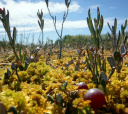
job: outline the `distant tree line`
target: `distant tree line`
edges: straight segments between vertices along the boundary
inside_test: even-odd
[[[91,35],[74,35],[76,36],[72,35],[65,35],[62,39],[62,40],[63,47],[68,47],[77,48],[79,46],[83,47],[87,45],[92,46],[92,40]],[[100,47],[102,47],[103,45],[104,49],[109,50],[111,50],[112,47],[110,46],[112,45],[110,40],[108,36],[108,34],[102,34],[100,37]],[[59,45],[59,40],[60,39],[56,40],[54,44],[55,46]],[[128,32],[126,32],[126,35],[128,35]]]
[[[83,47],[87,45],[92,46],[92,42],[91,35],[65,35],[62,39],[62,44],[64,48],[70,48],[68,47],[73,48],[75,49],[79,46]],[[111,41],[109,39],[107,34],[102,34],[100,40],[100,45],[101,47],[104,46],[104,49],[109,50],[111,50],[112,46],[111,48]],[[39,45],[37,43],[36,45],[33,41],[31,44],[26,45],[20,42],[18,43],[17,41],[16,46],[17,50],[19,47],[23,47],[21,48],[29,47],[34,48]],[[0,41],[0,47],[4,49],[4,52],[6,49],[10,49],[10,47],[9,42],[4,39],[2,40],[4,41]],[[54,48],[58,48],[59,46],[59,41],[61,39],[56,40],[54,44],[52,44],[53,46]],[[51,38],[47,38],[47,40],[45,44],[44,43],[44,47],[46,45],[48,45],[46,46],[51,45],[51,41],[53,41],[49,39]],[[126,32],[126,35],[128,35],[128,32]]]
[[[62,40],[63,47],[68,47],[77,48],[79,46],[83,47],[87,45],[88,45],[92,46],[92,42],[91,35],[74,35],[76,36],[69,35],[65,35]],[[109,43],[108,35],[107,34],[103,34],[102,36],[101,34],[101,38],[100,42],[102,43],[100,43],[102,47],[104,45],[107,50],[110,46],[109,47],[110,41]],[[59,45],[58,41],[59,43],[59,39],[55,41],[55,45]]]

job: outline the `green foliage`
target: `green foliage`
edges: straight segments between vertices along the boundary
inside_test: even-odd
[[[105,90],[106,85],[104,84],[107,79],[107,77],[105,73],[106,71],[106,63],[104,57],[104,56],[99,53],[100,45],[100,36],[103,26],[103,16],[101,15],[100,14],[99,8],[97,6],[97,18],[98,19],[94,18],[94,25],[93,25],[90,12],[90,8],[88,11],[88,14],[87,21],[89,29],[91,33],[91,36],[93,40],[93,44],[95,47],[94,49],[90,49],[88,48],[90,47],[86,46],[87,55],[86,62],[88,68],[91,72],[93,76],[92,79],[94,83],[95,83],[97,87],[100,85],[102,85],[104,88]]]
[[[63,30],[63,26],[65,21],[68,15],[69,7],[69,6],[71,2],[71,0],[65,0],[65,3],[67,10],[68,11],[64,12],[62,24],[61,28],[61,32],[59,35],[59,33],[56,26],[56,16],[52,16],[51,12],[50,12],[48,4],[50,3],[48,2],[50,1],[46,0],[45,1],[49,14],[51,17],[52,18],[55,30],[60,39],[59,41],[60,45],[60,50],[59,59],[61,59],[62,54],[61,56],[62,52],[62,40]]]
[[[50,99],[51,103],[55,103],[57,105],[58,109],[63,107],[64,108],[65,106],[66,111],[65,109],[65,114],[68,114],[72,112],[72,113],[76,111],[76,108],[72,106],[72,103],[75,98],[79,97],[77,93],[78,93],[77,89],[76,91],[69,91],[67,88],[67,83],[68,85],[67,81],[65,82],[63,83],[65,84],[61,84],[58,89],[61,91],[61,94],[56,94],[56,92],[54,97],[49,94],[47,96],[49,101]],[[63,97],[64,95],[65,93],[65,98]]]
[[[104,16],[100,15],[100,12],[98,6],[97,9],[97,18],[98,19],[94,18],[94,25],[93,25],[90,12],[90,8],[88,11],[87,23],[89,28],[89,30],[90,30],[94,45],[95,45],[95,47],[99,49],[99,40],[100,36],[103,26],[103,20],[104,22],[103,17]]]
[[[125,36],[125,30],[127,26],[127,20],[125,21],[125,25],[123,25],[125,26],[121,25],[121,33],[119,30],[118,37],[117,39],[116,37],[117,23],[117,19],[115,18],[114,22],[114,26],[110,27],[109,23],[108,22],[108,26],[110,30],[112,35],[111,36],[108,32],[108,36],[110,39],[112,44],[113,52],[116,50],[118,50],[119,52],[120,48],[119,50],[120,46],[119,44],[120,44],[124,43],[125,45],[127,38],[127,36]]]
[[[45,1],[48,8],[48,2],[50,1],[46,0]]]
[[[39,19],[38,22],[40,28],[42,32],[42,47],[43,45],[43,33],[44,23],[43,14],[42,9],[40,13],[38,9],[37,15]]]
[[[7,34],[9,39],[9,44],[10,42],[11,47],[13,50],[13,52],[16,58],[16,61],[20,70],[24,70],[23,65],[22,67],[22,63],[25,63],[26,58],[27,54],[25,53],[22,54],[22,51],[20,46],[19,49],[19,57],[16,51],[16,40],[17,32],[16,27],[13,27],[13,32],[11,37],[11,34],[9,20],[9,12],[7,9],[7,13],[6,15],[5,9],[5,7],[2,11],[4,12],[2,14],[1,12],[0,19]],[[40,18],[40,15],[42,16],[43,15],[42,12],[41,13],[39,16]]]
[[[112,34],[111,36],[108,32],[108,35],[112,43],[113,51],[113,57],[109,57],[107,58],[109,63],[112,67],[113,68],[117,68],[116,69],[119,74],[122,67],[123,61],[123,57],[127,54],[126,47],[127,35],[125,35],[125,30],[127,26],[127,20],[126,20],[124,25],[125,26],[121,25],[121,33],[119,29],[118,38],[116,39],[117,22],[117,20],[115,17],[114,26],[110,27],[109,23],[108,22],[108,26],[111,31],[111,35]],[[112,68],[112,71],[111,72],[114,70]],[[115,63],[114,64],[114,65],[111,64]]]
[[[17,114],[17,111],[15,107],[13,106],[11,106],[8,111],[9,112],[13,112],[13,114]]]
[[[25,53],[22,54],[21,49],[21,47],[19,47],[19,55],[21,62],[21,63],[25,63],[26,58],[27,54]]]
[[[13,50],[13,52],[15,56],[17,59],[18,61],[19,59],[19,58],[16,52],[15,48],[16,34],[16,29],[14,26],[13,30],[13,34],[11,38],[11,34],[10,30],[9,17],[9,12],[7,9],[7,13],[6,15],[5,9],[4,7],[2,15],[1,14],[0,19],[8,36],[10,44]]]
[[[40,13],[38,9],[37,15],[39,19],[38,22],[40,29],[43,30],[44,26],[44,22],[42,9]]]
[[[91,40],[91,36],[87,35],[77,35],[73,36],[69,35],[65,35],[62,39],[62,43],[63,47],[67,48],[71,47],[76,48],[80,45],[82,47],[88,44],[91,45],[92,45],[90,38]],[[58,45],[59,40],[56,40],[54,44],[55,46],[59,46]]]

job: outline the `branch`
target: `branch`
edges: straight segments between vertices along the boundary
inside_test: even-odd
[[[47,5],[48,11],[50,15],[53,20],[53,22],[56,32],[61,39],[61,36],[60,36],[56,27],[56,23],[54,18],[51,14],[49,9]]]

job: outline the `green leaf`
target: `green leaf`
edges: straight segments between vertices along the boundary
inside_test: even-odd
[[[92,19],[89,19],[89,24],[91,31],[92,34],[94,31],[93,22],[92,24]]]
[[[124,28],[122,24],[121,26],[121,30],[123,35],[124,35]]]
[[[97,75],[99,78],[99,73],[98,68],[96,63],[95,68],[96,77]]]
[[[101,84],[105,89],[106,85],[106,82],[103,80],[101,80]]]
[[[7,68],[7,73],[9,77],[11,74],[11,70],[10,72],[9,68]]]
[[[104,59],[102,65],[102,69],[105,73],[106,71],[106,61]]]
[[[100,11],[98,6],[97,9],[97,19],[99,25],[100,15]]]
[[[97,30],[98,22],[96,18],[94,18],[94,20],[95,30]]]
[[[6,21],[5,21],[7,26],[7,30],[9,30],[9,11],[7,9],[7,15],[5,17]]]
[[[38,19],[38,23],[40,27],[41,30],[41,24],[39,20]]]
[[[65,0],[65,5],[67,5],[68,1],[69,0]]]
[[[116,33],[117,25],[117,19],[115,17],[114,26],[114,33]]]
[[[89,63],[88,58],[86,58],[86,61],[88,69],[91,71],[91,65]]]
[[[96,36],[94,28],[92,23],[92,19],[89,19],[87,16],[87,22],[89,29],[90,30],[93,41],[94,45],[96,42]]]
[[[38,9],[37,15],[40,20],[40,16],[39,11]]]
[[[107,23],[109,28],[111,31],[112,33],[112,29],[109,24],[109,23]]]
[[[112,68],[108,79],[110,79],[113,74],[115,70],[115,68]]]
[[[120,74],[121,68],[122,70],[122,65],[119,65],[116,69],[118,74],[119,72]]]
[[[88,15],[87,20],[88,26],[90,30],[91,34],[94,39],[93,38],[94,41],[94,45],[96,43],[95,39],[96,40],[95,38],[96,36],[95,32],[92,21],[90,13],[90,8],[88,11]]]
[[[120,49],[121,51],[121,55],[126,54],[126,49],[124,44],[122,44]]]
[[[20,71],[23,71],[24,69],[24,68],[21,64],[19,67]]]
[[[58,94],[57,99],[57,103],[59,103],[60,104],[62,100],[61,94]]]
[[[76,65],[75,66],[75,71],[79,71],[79,64],[78,64]]]
[[[71,1],[67,3],[67,8],[68,8],[71,2]]]
[[[115,67],[116,64],[114,58],[112,57],[107,57],[107,59],[111,67],[111,68]]]
[[[47,96],[49,100],[53,103],[55,101],[53,97],[52,96],[48,94]]]
[[[100,41],[99,43],[99,38],[97,37],[96,41],[96,45],[99,50],[100,48],[100,44],[99,46]]]
[[[17,32],[15,26],[13,29],[13,45],[15,45],[16,38],[16,34]]]
[[[64,91],[66,88],[62,85],[60,85],[59,88],[59,90]]]
[[[104,87],[101,85],[99,85],[98,88],[102,91],[104,92]]]
[[[43,13],[41,8],[41,17],[43,17]]]
[[[27,69],[27,68],[29,64],[30,63],[25,62],[25,69]]]
[[[117,42],[117,44],[116,48],[118,48],[121,37],[120,34],[120,30],[119,30]]]
[[[65,0],[65,4],[67,7],[68,8],[70,4],[70,1],[69,0]]]
[[[65,87],[66,90],[67,85],[67,81],[66,81],[63,86]]]
[[[94,45],[96,42],[96,33],[93,26],[92,19],[90,19],[90,23],[89,24],[91,25],[89,25],[91,29],[91,35],[94,40]]]
[[[43,30],[44,24],[44,19],[42,19],[41,22],[41,30]]]
[[[100,75],[103,79],[105,82],[107,80],[107,76],[103,70]]]
[[[103,28],[103,25],[104,21],[103,16],[101,15],[99,28],[99,33],[100,35]]]
[[[89,7],[88,14],[89,19],[91,19],[90,10],[90,9]]]
[[[88,16],[87,18],[87,23],[90,31],[91,33],[91,27],[89,23],[90,23]]]
[[[17,111],[15,107],[13,106],[11,106],[8,111],[9,112],[13,112],[13,114],[17,114]]]
[[[127,18],[125,21],[124,29],[126,29],[127,25]]]
[[[127,38],[128,40],[127,34],[124,39],[124,43],[123,41],[124,45],[127,43]]]
[[[108,36],[111,41],[111,36],[108,31]]]
[[[50,1],[46,0],[45,1],[48,8],[48,2]]]
[[[8,81],[9,77],[8,73],[5,73],[4,76],[5,81],[7,79]]]
[[[20,60],[22,60],[21,49],[21,47],[19,47],[19,52]]]
[[[120,52],[116,51],[114,51],[113,54],[114,60],[117,61],[121,61],[121,56]]]
[[[23,54],[22,59],[22,63],[24,63],[26,59],[27,54],[25,54],[27,53]]]
[[[101,66],[101,59],[99,54],[97,54],[97,62],[99,66],[100,68]]]
[[[16,69],[16,64],[14,63],[11,64],[11,69],[14,70]]]
[[[93,64],[93,57],[90,51],[89,50],[88,45],[86,48],[89,60],[90,60],[91,64]]]

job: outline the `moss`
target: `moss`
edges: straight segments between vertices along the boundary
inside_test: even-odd
[[[19,71],[18,74],[20,78],[23,82],[27,81],[28,83],[30,81],[30,77],[32,76],[28,75],[26,71]]]
[[[39,76],[35,75],[33,76],[32,76],[30,80],[32,83],[39,84],[41,83],[41,78]]]
[[[68,82],[67,89],[72,92],[73,91],[77,90],[79,88],[76,88],[76,83],[83,82],[87,83],[89,89],[97,87],[96,86],[92,81],[92,74],[88,69],[83,72],[84,68],[87,64],[82,64],[80,65],[81,71],[72,71],[75,67],[74,63],[68,67],[68,70],[65,70],[64,64],[71,60],[70,55],[67,51],[63,53],[65,57],[63,59],[50,61],[48,62],[50,63],[54,66],[58,65],[55,69],[51,66],[46,64],[42,61],[46,61],[45,58],[41,57],[40,61],[36,63],[30,63],[27,70],[25,71],[18,71],[19,76],[22,81],[20,84],[16,74],[15,73],[11,76],[9,80],[3,80],[4,74],[7,70],[1,70],[0,68],[0,77],[2,80],[0,80],[0,102],[3,102],[7,110],[11,106],[15,106],[18,112],[23,111],[28,114],[35,114],[60,112],[61,113],[65,113],[65,106],[64,106],[59,109],[58,110],[59,105],[58,104],[47,101],[47,95],[49,94],[55,98],[55,92],[57,96],[60,93],[65,102],[67,102],[71,100],[72,99],[68,96],[62,91],[58,89],[61,84],[66,81]],[[128,72],[126,65],[124,65],[128,62],[125,62],[123,66],[120,74],[119,74],[115,72],[112,76],[109,83],[106,86],[106,90],[107,90],[105,94],[106,96],[105,101],[106,99],[106,104],[105,104],[103,109],[99,110],[102,112],[107,113],[105,111],[112,113],[124,113],[128,112],[128,104],[127,106],[128,98],[128,81],[127,70]],[[86,107],[89,102],[83,100],[83,97],[86,91],[79,91],[78,98],[74,99],[72,103],[72,107],[77,107],[83,111],[83,105]],[[106,73],[108,77],[109,75],[111,70],[110,66],[107,61],[106,64],[107,62],[106,69],[107,67]],[[50,57],[52,58],[56,58],[54,54]],[[74,57],[77,61],[78,57],[74,55]],[[85,60],[86,56],[82,58],[81,59],[81,60]],[[62,66],[64,69],[62,70],[61,71]],[[92,109],[87,108],[91,111]],[[105,109],[104,111],[105,107],[107,107],[106,110]],[[4,82],[6,83],[1,83]]]

